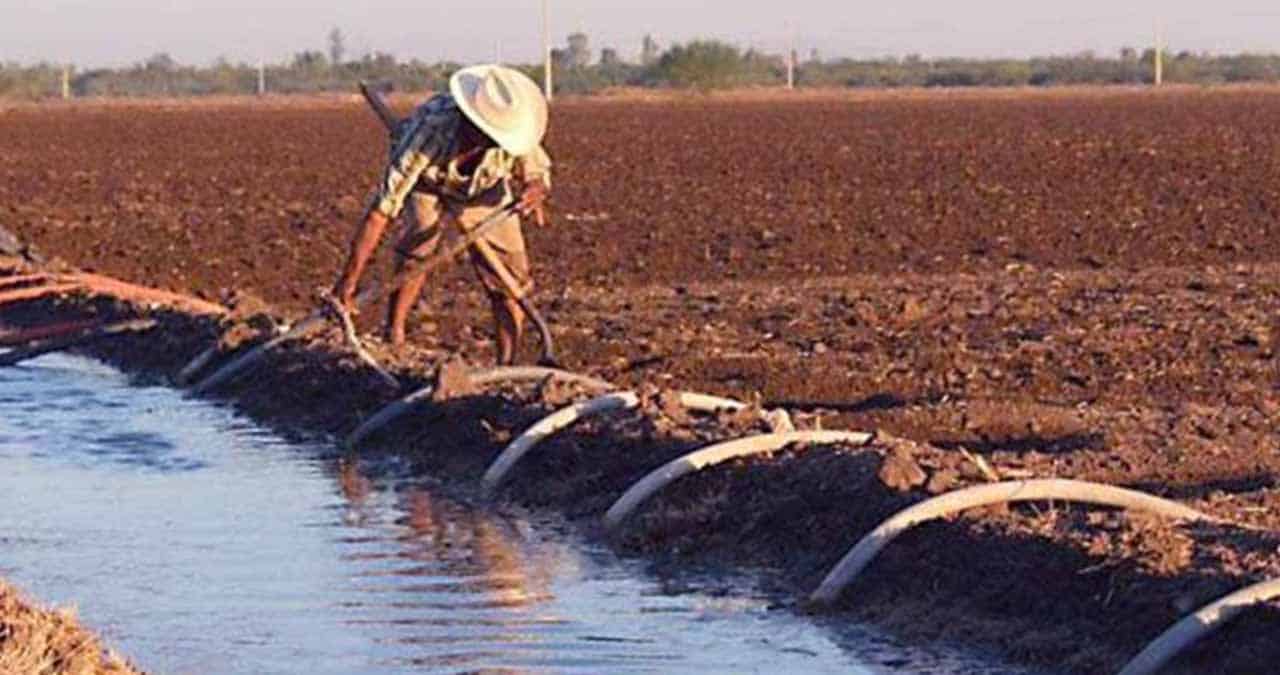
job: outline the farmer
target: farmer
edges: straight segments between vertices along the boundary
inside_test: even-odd
[[[547,104],[535,82],[517,71],[494,65],[465,68],[450,78],[449,93],[435,96],[417,108],[393,133],[390,159],[368,215],[355,234],[346,263],[332,293],[346,310],[353,309],[358,283],[389,222],[407,208],[407,217],[394,249],[397,274],[409,261],[426,259],[444,243],[446,247],[518,194],[518,213],[545,224],[542,207],[550,186],[550,159],[540,145],[547,125]],[[471,260],[489,296],[495,323],[496,354],[500,364],[512,364],[525,319],[517,300],[502,282],[499,273],[472,247]],[[519,216],[513,214],[481,238],[497,253],[496,257],[520,286],[514,291],[523,295],[531,288],[528,261]],[[426,282],[426,272],[411,277],[390,296],[385,331],[386,340],[398,348],[405,343],[405,323]]]

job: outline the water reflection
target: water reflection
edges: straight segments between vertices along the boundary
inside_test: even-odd
[[[370,477],[362,473],[358,462],[348,457],[338,463],[337,484],[349,507],[342,520],[353,532],[341,539],[356,550],[343,554],[343,559],[362,568],[353,574],[353,590],[365,599],[347,602],[346,608],[370,610],[366,615],[348,620],[348,624],[389,630],[376,641],[433,652],[398,659],[403,665],[449,667],[507,659],[544,641],[541,630],[570,623],[555,612],[553,582],[562,572],[560,557],[531,545],[514,523],[495,514],[462,504],[422,485],[408,483],[388,491],[394,496],[390,504],[383,503]]]

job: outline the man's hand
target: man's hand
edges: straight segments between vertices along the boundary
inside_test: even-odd
[[[327,295],[336,301],[341,307],[349,309],[353,308],[357,287],[358,279],[344,276],[338,279],[334,287]]]
[[[359,281],[369,260],[376,250],[379,241],[388,224],[388,218],[378,210],[371,208],[352,241],[350,251],[342,272],[336,282],[332,293],[343,307],[349,310],[354,309],[354,302]]]
[[[546,184],[540,180],[533,180],[525,183],[517,207],[520,214],[527,217],[532,215],[539,226],[546,226],[544,207],[548,194]]]

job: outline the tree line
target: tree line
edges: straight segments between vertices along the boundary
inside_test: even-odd
[[[390,54],[372,53],[348,60],[342,33],[335,28],[328,36],[328,49],[298,52],[289,62],[266,65],[235,63],[222,59],[208,66],[181,65],[164,53],[127,67],[73,70],[54,64],[0,64],[0,98],[38,99],[62,96],[64,89],[74,97],[123,97],[255,94],[263,86],[271,93],[351,92],[359,80],[382,82],[397,90],[413,92],[439,90],[462,64],[399,60]],[[1155,51],[1125,48],[1105,57],[1093,53],[1028,59],[929,59],[916,55],[875,59],[821,59],[816,52],[794,62],[794,78],[799,87],[929,87],[1095,85],[1151,83]],[[638,62],[626,61],[612,47],[593,52],[587,34],[574,32],[563,47],[552,50],[552,64],[558,92],[590,95],[616,86],[708,90],[742,87],[781,87],[786,81],[788,58],[715,40],[698,40],[662,49],[652,37],[645,36]],[[1202,84],[1245,82],[1275,82],[1280,79],[1280,55],[1262,54],[1213,55],[1184,52],[1162,54],[1166,82]],[[514,65],[540,81],[542,64]]]

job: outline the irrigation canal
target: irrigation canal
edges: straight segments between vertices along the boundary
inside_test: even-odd
[[[87,624],[143,668],[156,673],[369,673],[485,671],[530,672],[804,672],[1009,673],[1008,669],[943,650],[903,649],[872,631],[780,610],[742,578],[688,574],[666,579],[639,561],[621,559],[551,518],[474,504],[433,483],[383,468],[370,477],[326,443],[290,441],[215,403],[187,398],[171,388],[134,386],[124,374],[86,359],[55,354],[0,371],[0,575],[47,603],[75,606]]]

